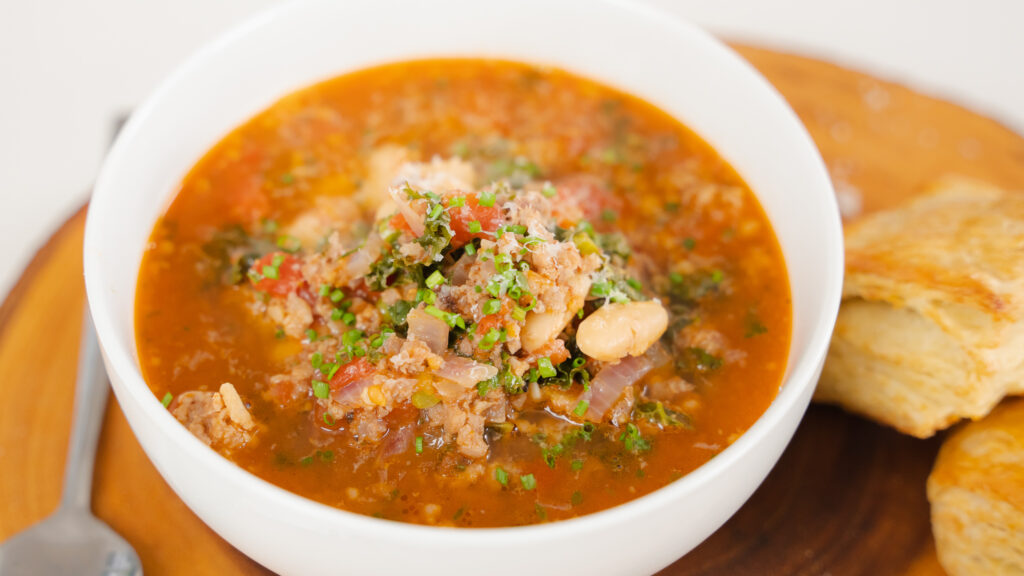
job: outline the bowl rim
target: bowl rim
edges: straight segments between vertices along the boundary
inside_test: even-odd
[[[422,525],[371,517],[323,504],[275,485],[237,465],[194,437],[167,411],[145,381],[129,347],[121,345],[111,311],[101,294],[104,289],[98,252],[101,230],[95,211],[88,210],[83,251],[85,281],[89,305],[107,363],[120,378],[126,391],[142,411],[145,419],[158,427],[158,432],[232,485],[245,486],[248,495],[294,511],[297,517],[317,519],[318,525],[355,527],[368,536],[408,537],[433,542],[456,542],[460,544],[521,543],[541,538],[555,538],[617,525],[660,507],[663,501],[682,498],[708,484],[755,449],[760,439],[782,424],[809,388],[815,387],[818,369],[825,356],[839,307],[844,267],[842,225],[834,193],[823,199],[830,214],[827,237],[821,239],[831,257],[818,280],[822,303],[803,350],[797,355],[771,404],[740,437],[693,471],[653,491],[607,509],[556,522],[519,526],[484,528],[462,528]],[[91,207],[111,203],[108,183],[151,116],[158,113],[167,92],[205,64],[210,57],[282,15],[314,4],[319,0],[302,0],[272,6],[242,21],[195,52],[166,77],[128,120],[104,161],[95,186]],[[800,153],[808,157],[807,176],[818,181],[821,191],[832,191],[831,182],[819,152],[807,130],[779,92],[751,64],[706,31],[677,16],[651,6],[627,0],[599,0],[681,35],[740,70],[759,91],[758,98],[769,98],[802,140]]]

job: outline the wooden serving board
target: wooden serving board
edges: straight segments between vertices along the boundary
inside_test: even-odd
[[[924,483],[938,446],[938,438],[921,442],[828,407],[812,406],[789,449],[762,487],[738,514],[699,548],[664,571],[668,575],[941,575],[930,533]],[[865,212],[889,206],[913,195],[938,176],[950,172],[982,178],[999,185],[1024,189],[1024,139],[997,123],[946,102],[930,98],[894,84],[818,61],[759,49],[736,46],[784,94],[810,130],[847,202],[855,205],[859,196]],[[38,253],[0,309],[0,542],[49,514],[58,502],[69,428],[83,298],[81,251],[84,209],[70,218]],[[95,512],[136,547],[148,576],[168,574],[221,575],[268,573],[213,533],[177,498],[146,458],[113,400],[102,430],[93,496]]]

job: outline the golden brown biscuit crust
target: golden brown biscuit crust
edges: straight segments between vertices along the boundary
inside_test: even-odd
[[[927,485],[928,497],[932,505],[932,523],[940,562],[950,576],[1024,574],[1024,399],[1013,399],[1005,402],[983,420],[967,424],[954,433],[943,444]]]

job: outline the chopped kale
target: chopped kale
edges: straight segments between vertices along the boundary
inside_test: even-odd
[[[634,418],[643,418],[657,425],[662,428],[675,427],[689,429],[693,429],[692,421],[688,415],[666,408],[661,401],[639,402],[635,407],[633,412]]]
[[[706,374],[722,367],[724,363],[722,358],[712,355],[702,348],[692,347],[687,347],[679,356],[676,361],[676,366],[679,371],[685,374]]]

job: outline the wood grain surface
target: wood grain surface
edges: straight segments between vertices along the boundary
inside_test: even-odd
[[[928,522],[925,480],[938,447],[938,438],[921,442],[827,407],[813,405],[784,456],[768,479],[740,512],[699,548],[662,572],[669,575],[870,575],[940,576]],[[918,94],[900,86],[820,61],[737,45],[737,49],[769,78],[797,111],[822,151],[845,207],[870,211],[889,206],[917,193],[933,179],[949,172],[977,177],[1007,187],[1024,189],[1024,139],[996,122],[949,103]],[[0,309],[0,541],[48,515],[57,505],[69,427],[83,298],[81,247],[84,211],[78,212],[40,250]],[[171,491],[144,455],[113,399],[103,427],[93,496],[95,512],[136,547],[148,576],[171,574],[210,575],[263,574],[267,572],[227,544],[200,521]]]

